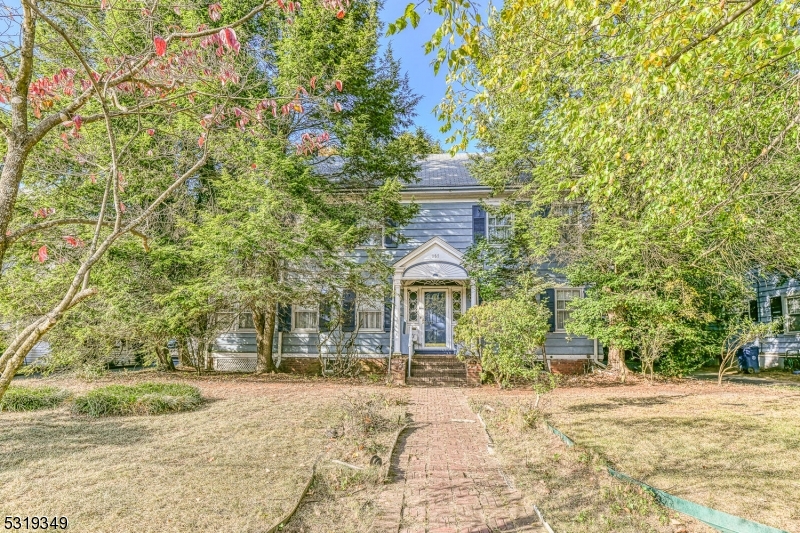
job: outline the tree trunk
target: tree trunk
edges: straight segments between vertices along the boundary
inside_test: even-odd
[[[25,358],[30,351],[58,321],[58,318],[52,317],[46,317],[46,319],[40,321],[36,328],[28,332],[24,339],[15,338],[13,344],[17,344],[16,341],[22,340],[15,348],[8,349],[4,352],[0,365],[2,369],[2,374],[0,374],[0,398],[1,400],[15,375],[24,362]]]
[[[613,346],[609,346],[608,369],[613,372],[619,373],[621,377],[621,381],[624,383],[626,378],[627,370],[625,362],[625,353],[624,349]]]
[[[194,366],[191,359],[188,348],[188,339],[184,338],[180,338],[178,341],[179,358],[181,366],[193,367]]]
[[[273,335],[276,319],[275,305],[267,305],[262,308],[254,306],[251,308],[253,316],[253,320],[256,332],[257,352],[256,373],[273,373],[277,370],[273,360]]]
[[[6,235],[13,214],[19,187],[27,155],[23,149],[12,145],[7,151],[0,176],[0,265],[2,265],[4,257],[8,244]]]
[[[175,371],[175,367],[169,350],[166,346],[162,345],[156,345],[155,349],[157,360],[157,369],[160,371]]]

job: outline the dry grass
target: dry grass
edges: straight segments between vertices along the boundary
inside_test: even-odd
[[[314,482],[298,512],[284,530],[288,533],[361,533],[376,532],[374,521],[378,510],[377,505],[383,486],[383,477],[387,467],[393,441],[398,429],[405,423],[406,414],[407,392],[401,389],[368,394],[349,394],[340,402],[339,406],[344,434],[335,441],[321,462]],[[364,468],[357,470],[331,463],[332,458]],[[370,459],[376,455],[380,457],[383,464],[379,466],[369,466]]]
[[[680,497],[788,531],[800,531],[800,482],[796,473],[796,457],[800,442],[800,425],[797,418],[798,389],[727,384],[719,387],[712,383],[691,381],[652,384],[639,381],[625,386],[599,383],[592,387],[562,387],[549,397],[545,410],[550,421],[582,446],[570,451],[539,424],[532,430],[519,430],[520,424],[504,420],[500,415],[508,417],[509,408],[531,400],[531,394],[516,392],[501,394],[484,389],[472,393],[474,404],[494,403],[498,410],[488,419],[500,453],[511,473],[549,516],[558,532],[645,531],[674,532],[663,513],[618,510],[622,504],[635,500],[635,489],[613,480],[596,468],[607,460],[623,472]],[[708,531],[703,525],[695,525],[682,516],[690,531]]]
[[[332,444],[325,431],[340,422],[339,398],[353,388],[318,382],[273,383],[268,380],[184,376],[166,378],[148,372],[131,375],[113,375],[96,384],[67,379],[25,380],[26,384],[43,382],[79,393],[100,385],[154,381],[187,383],[198,386],[209,401],[196,411],[164,415],[98,419],[72,414],[68,406],[46,412],[0,413],[0,515],[57,515],[69,517],[71,529],[80,532],[106,532],[263,531],[293,504],[307,480],[314,459]]]

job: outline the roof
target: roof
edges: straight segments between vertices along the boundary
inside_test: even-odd
[[[407,188],[430,188],[475,187],[480,185],[467,168],[471,154],[460,153],[453,156],[446,154],[433,154],[428,156],[420,162],[420,168],[417,174],[418,182],[410,184]]]
[[[411,190],[445,188],[446,189],[464,187],[482,187],[467,168],[470,158],[475,154],[459,153],[454,156],[447,154],[432,154],[419,161],[419,169],[416,174],[417,180],[406,185],[404,189]],[[317,172],[321,174],[335,174],[341,171],[343,164],[343,159],[339,156],[330,156],[316,160],[314,164]]]

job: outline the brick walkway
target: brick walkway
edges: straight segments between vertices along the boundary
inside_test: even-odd
[[[488,439],[479,420],[469,407],[463,391],[453,388],[413,388],[410,409],[413,426],[403,433],[392,458],[391,471],[393,481],[387,487],[380,502],[381,518],[375,525],[378,532],[436,533],[545,532],[533,509],[524,505],[521,494],[509,486],[496,461],[488,452]]]

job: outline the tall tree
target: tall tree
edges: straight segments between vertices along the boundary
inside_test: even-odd
[[[249,124],[290,122],[294,113],[303,111],[296,91],[266,101],[250,99],[249,72],[269,69],[270,62],[256,61],[253,51],[263,47],[292,18],[298,3],[157,4],[102,1],[97,6],[56,2],[44,4],[23,0],[19,10],[10,9],[0,68],[0,130],[3,134],[4,163],[0,180],[0,271],[27,260],[23,252],[32,238],[36,241],[34,257],[46,274],[53,245],[40,236],[43,231],[60,228],[64,243],[74,250],[58,268],[64,275],[64,282],[53,285],[40,314],[27,320],[8,341],[0,360],[0,397],[28,352],[70,309],[96,293],[88,274],[114,244],[149,219],[160,205],[203,167],[219,131],[235,126],[246,129]],[[34,204],[33,211],[25,208],[49,188],[75,189],[98,185],[70,206],[68,194],[60,208]],[[344,3],[326,0],[322,3],[332,21],[346,19]],[[336,90],[333,79],[319,80],[329,89],[308,97],[322,105],[329,105],[327,94]],[[251,33],[253,28],[266,23],[272,19],[277,30],[261,37]],[[148,159],[140,159],[131,147],[151,142]],[[19,251],[11,262],[5,259],[13,246]]]
[[[800,8],[794,3],[753,1],[743,2],[611,2],[539,0],[507,2],[484,20],[471,3],[455,0],[430,4],[444,19],[428,47],[436,53],[433,67],[448,66],[451,86],[439,110],[447,125],[459,125],[454,139],[461,145],[475,136],[490,153],[475,170],[488,185],[513,190],[513,198],[531,203],[517,212],[534,256],[577,266],[571,271],[573,283],[591,283],[586,306],[595,304],[596,317],[604,326],[613,366],[624,372],[623,358],[630,318],[636,316],[627,295],[646,288],[647,294],[666,296],[659,288],[683,285],[705,290],[704,312],[724,308],[709,303],[714,293],[743,298],[724,288],[745,285],[747,272],[757,267],[793,273],[800,267],[796,229],[800,220],[797,86],[796,57],[800,44]],[[395,27],[415,21],[413,5]],[[549,217],[537,216],[552,205]]]
[[[226,295],[231,305],[239,305],[252,314],[257,343],[257,372],[274,372],[273,339],[278,304],[295,301],[315,306],[354,285],[384,282],[383,258],[372,253],[350,258],[344,253],[380,234],[388,220],[401,225],[413,214],[414,206],[400,206],[400,185],[413,179],[420,150],[405,143],[402,132],[409,126],[416,100],[390,51],[381,56],[378,51],[378,1],[353,1],[345,24],[330,20],[323,8],[306,7],[271,50],[276,62],[270,81],[276,91],[299,86],[307,72],[332,73],[338,81],[334,109],[313,106],[285,128],[267,138],[258,135],[230,136],[227,151],[215,159],[216,177],[207,184],[214,192],[215,204],[190,225],[192,248],[206,262],[207,287],[214,287],[219,299]],[[248,154],[245,159],[231,154]]]

